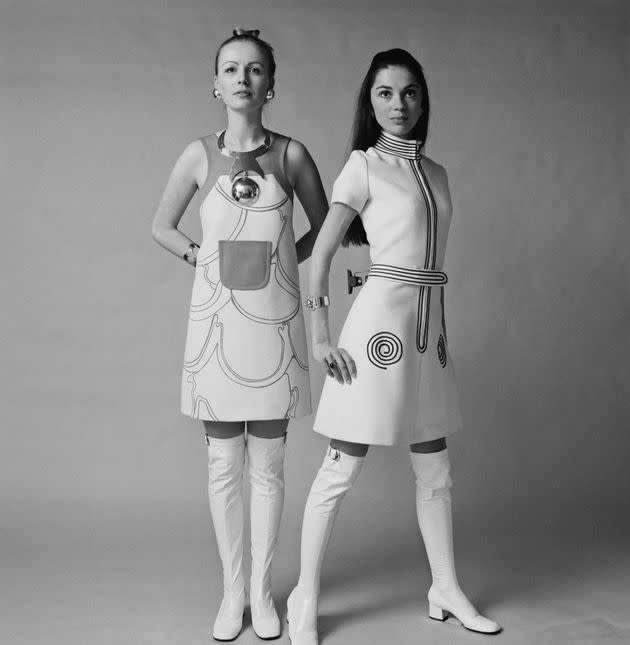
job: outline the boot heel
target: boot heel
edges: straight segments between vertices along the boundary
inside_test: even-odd
[[[429,615],[432,619],[441,621],[445,621],[448,615],[448,612],[432,604],[429,604]]]

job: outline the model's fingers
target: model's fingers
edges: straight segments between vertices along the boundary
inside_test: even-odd
[[[335,351],[331,351],[331,352],[327,358],[327,364],[329,368],[332,372],[334,377],[338,382],[343,383],[343,378],[339,364],[337,353]]]
[[[356,376],[356,366],[352,358],[349,353],[345,350],[340,348],[339,353],[342,359],[344,365],[348,373],[343,375],[348,384],[352,384],[352,378]]]
[[[343,355],[346,363],[350,371],[352,377],[356,379],[357,373],[357,368],[355,362],[347,351],[341,348],[340,351]]]
[[[335,361],[339,370],[341,378],[340,382],[345,382],[351,384],[352,380],[349,369],[346,363],[345,358],[341,350],[336,350],[334,353]]]
[[[331,354],[323,358],[323,362],[326,369],[327,376],[334,378],[338,378],[334,368],[335,368],[335,364],[334,359]]]

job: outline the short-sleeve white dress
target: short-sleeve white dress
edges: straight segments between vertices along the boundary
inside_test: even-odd
[[[448,348],[444,316],[444,288],[447,278],[442,270],[451,215],[450,201],[445,193],[432,189],[427,170],[430,162],[420,154],[418,142],[398,138],[383,132],[375,145],[366,151],[353,150],[333,189],[332,201],[346,204],[359,213],[369,241],[372,266],[366,283],[357,296],[344,324],[338,344],[349,352],[357,364],[357,376],[350,386],[326,378],[314,424],[314,430],[331,438],[376,445],[422,442],[448,435],[460,429],[462,424],[454,369]]]

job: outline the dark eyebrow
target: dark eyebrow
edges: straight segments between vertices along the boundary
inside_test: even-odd
[[[264,67],[264,63],[263,63],[259,61],[251,61],[246,64],[247,65],[257,64]],[[239,63],[235,61],[226,61],[220,66],[223,66],[227,64],[233,64],[238,65]]]
[[[403,90],[406,90],[410,88],[416,88],[420,89],[420,85],[416,83],[411,83],[404,87]],[[375,88],[376,90],[381,89],[393,90],[392,89],[392,87],[385,85],[381,85]]]

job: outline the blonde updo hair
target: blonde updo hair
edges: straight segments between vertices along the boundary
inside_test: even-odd
[[[275,78],[276,64],[273,49],[271,45],[263,39],[259,38],[260,30],[256,29],[249,30],[242,28],[235,28],[231,37],[227,38],[219,47],[216,53],[214,67],[215,71],[215,75],[218,74],[218,61],[220,53],[223,47],[233,42],[248,41],[255,43],[266,55],[268,62],[268,73],[270,80],[270,88],[274,86]]]

